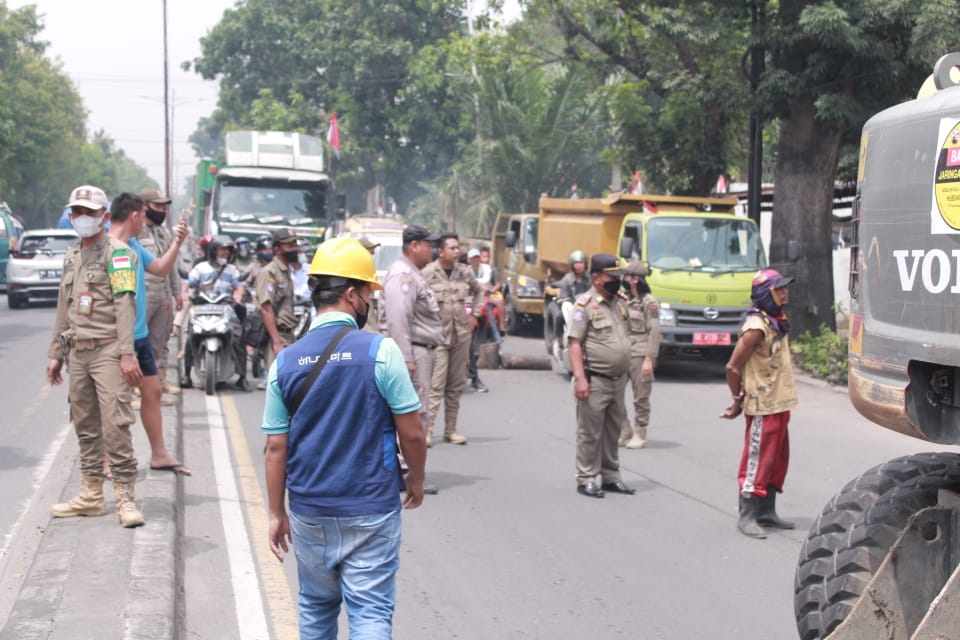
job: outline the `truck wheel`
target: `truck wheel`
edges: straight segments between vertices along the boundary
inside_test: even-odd
[[[553,344],[556,337],[555,333],[556,319],[561,313],[559,306],[553,300],[545,306],[543,314],[543,331],[546,354],[552,354],[553,350]]]
[[[813,640],[826,637],[846,618],[910,518],[915,513],[937,503],[939,488],[960,492],[960,454],[939,453],[916,454],[895,459],[872,468],[847,484],[827,505],[814,523],[802,547],[795,576],[795,615],[801,640]]]
[[[26,303],[22,300],[18,294],[12,293],[7,293],[8,305],[9,309],[20,309],[25,307]]]
[[[504,302],[504,326],[508,335],[517,335],[520,333],[520,329],[513,303],[511,298],[508,296]]]

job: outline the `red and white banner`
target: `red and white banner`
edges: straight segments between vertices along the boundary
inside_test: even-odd
[[[719,194],[723,194],[727,193],[727,183],[724,175],[720,174],[718,177],[715,188],[715,193]]]
[[[334,152],[339,159],[340,155],[340,137],[336,111],[334,111],[330,118],[330,122],[327,134],[327,143],[333,148]]]

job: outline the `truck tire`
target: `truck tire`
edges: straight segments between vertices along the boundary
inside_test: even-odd
[[[557,336],[555,334],[556,320],[561,314],[559,306],[555,301],[551,301],[545,305],[543,315],[543,330],[545,349],[547,354],[552,354],[554,340]]]
[[[938,452],[916,454],[895,459],[872,468],[847,484],[826,506],[814,523],[802,547],[795,576],[795,615],[801,640],[813,640],[826,637],[846,618],[910,518],[914,513],[937,503],[939,488],[960,492],[960,454]]]
[[[507,334],[512,335],[518,335],[520,332],[520,325],[518,321],[512,299],[508,294],[504,301],[504,326]]]

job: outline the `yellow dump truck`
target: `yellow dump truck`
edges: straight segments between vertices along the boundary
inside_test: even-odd
[[[641,260],[649,266],[648,284],[661,303],[660,321],[662,336],[660,355],[686,355],[727,357],[736,341],[739,327],[750,304],[750,291],[753,274],[767,265],[757,225],[749,219],[735,214],[736,199],[727,199],[617,193],[602,199],[540,198],[537,252],[538,265],[545,271],[543,307],[545,346],[550,353],[555,336],[561,335],[562,322],[556,284],[569,269],[568,259],[571,252],[580,250],[589,254],[610,253],[628,260]]]
[[[539,213],[500,213],[495,221],[492,242],[492,260],[502,279],[505,301],[506,327],[509,333],[517,333],[526,328],[539,328],[542,322],[543,310],[543,289],[546,273],[538,261],[537,244],[539,221]]]

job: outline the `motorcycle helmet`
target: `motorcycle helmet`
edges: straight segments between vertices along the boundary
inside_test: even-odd
[[[251,255],[251,244],[249,239],[243,236],[241,236],[236,239],[235,243],[237,258],[242,261],[248,261]]]
[[[570,254],[569,259],[569,263],[572,264],[575,262],[582,262],[586,263],[588,259],[586,253],[580,250],[576,250]]]
[[[208,234],[203,236],[199,241],[199,247],[202,252],[206,255],[207,250],[210,243],[213,239],[213,236]]]
[[[264,250],[268,249],[272,251],[273,247],[272,237],[268,235],[260,235],[256,240],[255,249],[258,253]]]
[[[216,235],[209,243],[207,247],[207,255],[208,259],[212,260],[216,258],[216,250],[222,247],[226,247],[231,250],[231,254],[228,260],[232,259],[233,257],[235,246],[233,241],[229,236],[223,235]]]

